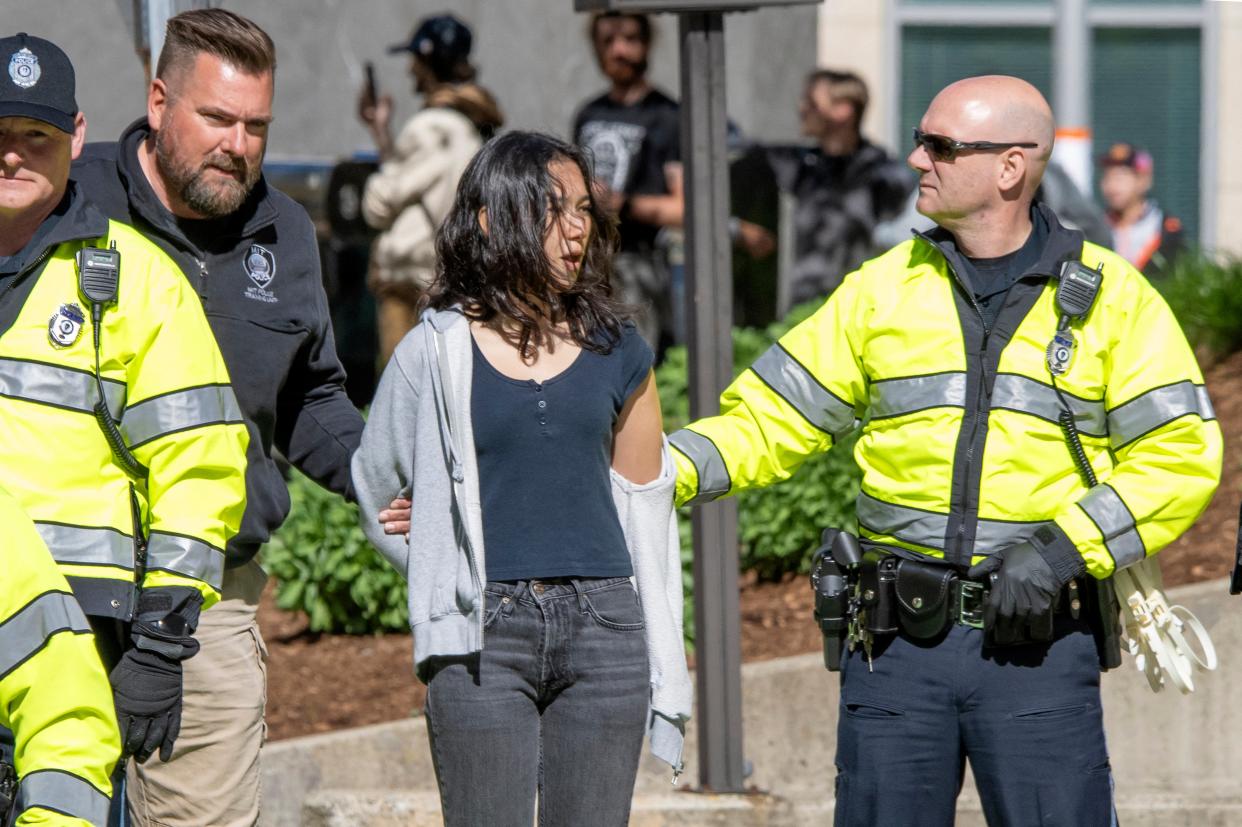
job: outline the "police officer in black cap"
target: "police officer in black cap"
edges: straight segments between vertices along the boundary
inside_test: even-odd
[[[455,17],[447,14],[425,18],[416,27],[409,41],[390,47],[390,54],[408,53],[415,92],[423,97],[424,108],[408,121],[394,141],[390,131],[393,103],[390,95],[378,95],[370,82],[361,92],[358,115],[372,135],[383,163],[379,172],[369,178],[363,197],[363,214],[370,225],[381,232],[372,254],[370,285],[377,298],[381,357],[385,363],[398,342],[417,321],[420,301],[435,275],[434,235],[449,210],[460,174],[481,144],[500,127],[504,119],[492,95],[475,82],[477,71],[469,60],[473,39],[470,29]]]
[[[31,519],[88,619],[101,660],[109,675],[124,757],[168,759],[179,733],[183,698],[183,663],[199,651],[195,634],[201,610],[218,600],[225,540],[238,531],[243,504],[246,434],[223,360],[200,303],[174,260],[127,223],[109,219],[70,172],[85,146],[86,120],[75,102],[75,71],[65,52],[47,40],[22,33],[0,39],[0,353],[0,479]],[[61,794],[62,812],[75,823],[102,823],[95,810],[107,811],[104,789]],[[90,803],[89,814],[77,816],[75,801]],[[24,736],[16,744],[20,771]]]

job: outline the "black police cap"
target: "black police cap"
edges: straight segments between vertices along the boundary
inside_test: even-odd
[[[78,109],[75,97],[75,76],[73,67],[65,52],[49,41],[23,33],[0,39],[0,66],[5,66],[4,74],[0,76],[0,117],[26,117],[47,123],[64,132],[72,134]]]

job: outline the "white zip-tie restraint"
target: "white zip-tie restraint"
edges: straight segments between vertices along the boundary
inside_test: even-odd
[[[1216,652],[1206,628],[1190,610],[1180,605],[1170,605],[1162,589],[1163,579],[1156,558],[1146,558],[1141,562],[1116,572],[1113,577],[1118,595],[1123,604],[1124,632],[1123,639],[1139,670],[1144,673],[1152,690],[1158,692],[1169,682],[1184,694],[1194,691],[1193,671],[1214,671],[1218,663]]]

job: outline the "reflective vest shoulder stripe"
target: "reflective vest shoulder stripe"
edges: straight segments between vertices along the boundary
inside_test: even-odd
[[[1114,448],[1120,448],[1167,423],[1187,415],[1194,414],[1206,421],[1216,417],[1204,386],[1185,381],[1153,389],[1115,408],[1108,414],[1110,438]]]
[[[86,821],[95,827],[106,827],[110,804],[109,797],[78,776],[59,770],[38,770],[27,774],[20,782],[15,811],[19,813],[37,807]]]
[[[1138,562],[1146,557],[1146,548],[1137,530],[1136,523],[1129,509],[1115,490],[1106,483],[1101,483],[1090,490],[1077,504],[1088,516],[1101,532],[1106,549],[1112,557],[1118,570]]]
[[[85,633],[91,631],[86,619],[73,594],[53,591],[41,594],[5,620],[0,625],[0,676],[6,676],[43,648],[51,636],[59,632]]]
[[[226,385],[211,385],[181,390],[137,402],[126,410],[121,427],[130,446],[135,447],[166,435],[212,424],[239,423],[243,421],[241,411],[231,388]]]

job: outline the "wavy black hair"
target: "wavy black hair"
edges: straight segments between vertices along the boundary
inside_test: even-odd
[[[437,278],[431,289],[430,305],[438,310],[458,305],[467,317],[495,329],[528,359],[550,339],[554,328],[564,329],[578,346],[599,353],[608,353],[617,342],[629,312],[612,297],[612,260],[617,244],[616,220],[598,203],[590,185],[592,172],[585,152],[553,136],[536,132],[512,131],[488,141],[469,163],[459,182],[453,206],[436,236]],[[575,281],[569,286],[558,281],[544,248],[549,210],[560,211],[560,200],[549,166],[560,159],[575,164],[588,184],[590,217],[593,225]],[[487,234],[480,227],[480,211],[486,208]]]

